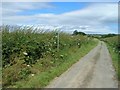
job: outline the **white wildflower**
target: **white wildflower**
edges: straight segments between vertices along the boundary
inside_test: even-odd
[[[60,55],[60,56],[62,59],[64,55]]]
[[[64,55],[59,55],[62,56]]]
[[[31,76],[34,76],[36,74],[31,74]]]
[[[51,51],[51,48],[49,48],[49,51]]]
[[[56,42],[53,43],[56,44]]]
[[[28,55],[28,53],[27,52],[23,52],[24,55]]]
[[[26,65],[29,67],[31,65]]]

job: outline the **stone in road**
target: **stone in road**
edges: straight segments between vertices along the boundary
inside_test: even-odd
[[[118,84],[115,71],[112,65],[112,60],[110,56],[109,52],[104,42],[99,42],[99,44],[85,56],[76,63],[73,65],[65,72],[60,76],[56,78],[52,81],[50,83],[46,88],[118,88]]]

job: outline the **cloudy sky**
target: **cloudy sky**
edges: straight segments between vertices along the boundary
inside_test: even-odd
[[[3,24],[16,25],[30,25],[39,26],[40,28],[47,29],[55,29],[55,28],[59,29],[63,31],[70,32],[74,31],[76,29],[79,31],[83,31],[87,33],[118,33],[118,3],[114,2],[109,3],[105,2],[102,3],[98,2],[94,3],[94,2],[87,3],[89,2],[43,2],[3,2],[2,5],[2,22]]]

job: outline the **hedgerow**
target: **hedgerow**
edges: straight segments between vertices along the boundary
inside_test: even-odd
[[[58,31],[46,31],[38,29],[36,29],[33,27],[14,26],[9,26],[4,25],[6,26],[2,26],[2,57],[3,75],[3,86],[12,84],[17,81],[29,76],[29,74],[33,74],[32,73],[31,69],[34,64],[40,61],[41,61],[41,64],[44,69],[49,67],[50,68],[56,66],[60,64],[69,56],[69,52],[67,52],[69,49],[74,48],[74,51],[80,48],[82,47],[80,46],[87,44],[92,41],[92,38],[86,36],[80,35],[72,35],[68,34]],[[59,34],[59,51],[58,48],[58,32]],[[45,60],[47,61],[42,61],[42,59]],[[13,76],[12,78],[12,74]],[[50,58],[47,58],[48,57]],[[45,58],[47,59],[44,59]],[[31,67],[28,67],[29,66]]]

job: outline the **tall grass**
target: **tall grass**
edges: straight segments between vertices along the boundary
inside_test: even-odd
[[[40,88],[41,87],[47,84],[48,84],[49,80],[53,79],[56,75],[59,75],[74,63],[83,55],[84,55],[91,49],[96,45],[96,41],[89,37],[79,35],[75,36],[61,32],[57,31],[47,31],[36,29],[33,27],[25,27],[21,26],[21,27],[2,26],[2,56],[3,76],[3,85],[4,87],[13,86],[18,82],[30,82],[28,81],[32,78],[35,78],[36,84],[39,84]],[[37,79],[34,75],[42,79],[40,83],[39,79],[37,82],[36,79]],[[58,49],[58,32],[59,34],[59,39],[60,37],[59,44],[59,52]],[[55,71],[58,70],[57,67],[59,67],[61,71]],[[45,74],[42,73],[47,73],[46,76],[40,76]],[[46,80],[45,79],[44,81],[45,77],[49,77]],[[79,52],[82,55],[80,56],[79,57]],[[73,56],[71,55],[74,55],[78,58],[76,58]],[[18,84],[19,88],[20,87],[19,85],[21,84]],[[53,75],[51,74],[49,73],[53,73]],[[31,84],[35,87],[33,84],[33,83]],[[30,85],[27,86],[30,87]],[[68,65],[66,64],[69,63]],[[50,74],[51,76],[48,75]],[[63,64],[63,68],[62,66]],[[54,71],[53,69],[54,67]]]

